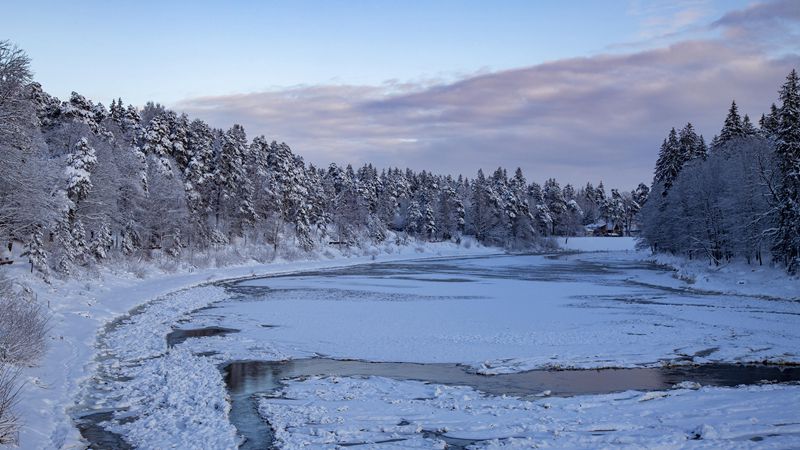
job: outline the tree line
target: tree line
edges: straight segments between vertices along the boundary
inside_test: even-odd
[[[663,141],[656,166],[651,198],[641,211],[642,243],[656,251],[685,255],[691,258],[706,258],[715,264],[737,258],[761,265],[768,255],[795,274],[800,266],[800,95],[796,70],[792,70],[779,91],[780,107],[773,103],[768,114],[762,114],[757,128],[747,115],[741,116],[735,101],[731,105],[720,133],[706,146],[703,137],[697,134],[690,123],[677,132],[674,127]]]
[[[177,258],[187,250],[225,247],[233,242],[272,248],[275,253],[282,245],[308,251],[331,242],[346,246],[385,240],[389,236],[435,241],[456,240],[467,234],[486,244],[522,249],[539,246],[545,236],[582,234],[584,225],[601,220],[629,229],[648,192],[644,184],[631,193],[612,190],[608,196],[602,183],[577,189],[550,179],[542,184],[528,182],[519,168],[511,176],[502,167],[487,175],[480,170],[473,179],[395,168],[379,170],[371,165],[314,167],[295,154],[288,145],[259,136],[249,140],[243,127],[237,124],[224,131],[151,102],[140,109],[114,99],[108,108],[74,92],[66,102],[49,95],[32,79],[26,53],[4,41],[0,45],[0,143],[0,239],[25,242],[33,269],[46,273],[55,272],[64,275],[117,254],[147,256],[157,252]]]

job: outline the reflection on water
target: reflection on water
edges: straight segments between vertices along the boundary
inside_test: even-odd
[[[269,428],[258,415],[254,394],[269,394],[278,390],[283,380],[314,376],[378,376],[402,380],[414,380],[437,384],[469,386],[488,394],[528,397],[550,390],[550,395],[563,396],[610,393],[631,390],[643,390],[647,391],[668,389],[683,381],[691,381],[710,386],[736,386],[742,384],[755,384],[763,381],[778,382],[800,381],[800,367],[755,366],[716,364],[692,366],[587,370],[542,370],[487,376],[469,372],[466,366],[455,364],[433,364],[374,362],[314,358],[283,361],[243,361],[230,363],[222,369],[232,402],[231,420],[246,441],[240,448],[244,449],[268,447],[272,440]]]

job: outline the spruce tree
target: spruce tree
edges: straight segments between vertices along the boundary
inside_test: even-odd
[[[780,184],[777,196],[779,210],[778,215],[778,224],[773,252],[776,259],[783,262],[790,273],[796,273],[800,264],[800,88],[796,70],[792,70],[780,92],[780,99],[782,103],[777,116],[778,122],[775,137],[775,152],[778,159],[778,166],[780,174]]]
[[[108,257],[108,253],[113,245],[113,240],[110,229],[107,223],[103,222],[94,237],[94,238],[90,244],[89,249],[93,257],[99,261]]]
[[[31,241],[29,245],[29,262],[30,260],[32,270],[37,270],[43,274],[47,274],[48,270],[47,260],[49,259],[43,243],[43,238],[42,227],[37,225],[34,230],[31,237]]]
[[[663,183],[663,188],[662,195],[666,196],[668,192],[687,160],[687,152],[692,151],[688,148],[683,150],[675,128],[672,128],[667,138],[663,141],[656,164],[655,171],[654,183]],[[694,134],[693,130],[689,129],[686,133]]]
[[[83,266],[86,262],[87,250],[85,229],[81,220],[75,220],[72,225],[71,233],[73,254],[73,260],[79,264]]]
[[[94,149],[90,147],[86,138],[81,138],[75,145],[73,152],[68,155],[67,160],[67,166],[65,170],[67,181],[67,194],[70,200],[76,205],[87,197],[92,188],[91,173],[97,164],[97,160]]]
[[[733,139],[746,136],[743,122],[738,112],[738,108],[735,101],[733,101],[726,117],[723,128],[720,133],[719,138],[717,142],[717,146],[722,145]]]
[[[748,115],[745,113],[742,124],[742,129],[744,137],[753,137],[758,135],[759,131],[752,123]]]

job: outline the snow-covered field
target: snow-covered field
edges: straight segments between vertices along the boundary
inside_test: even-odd
[[[463,363],[487,375],[553,367],[599,368],[718,362],[800,362],[800,303],[786,299],[695,292],[671,270],[642,261],[647,255],[633,251],[633,241],[625,238],[570,238],[565,247],[582,252],[559,255],[491,255],[492,249],[427,246],[424,251],[341,260],[230,268],[215,272],[162,276],[146,281],[107,277],[104,281],[64,286],[48,294],[55,313],[54,343],[42,367],[30,371],[31,381],[23,391],[23,411],[27,424],[20,439],[24,448],[55,448],[79,445],[80,439],[69,415],[91,411],[113,411],[117,418],[106,426],[141,448],[236,448],[239,439],[229,420],[229,406],[219,365],[232,360],[279,360],[317,356],[382,361]],[[444,443],[482,447],[592,447],[624,444],[651,447],[770,445],[778,448],[800,445],[799,387],[789,384],[728,388],[684,386],[660,393],[633,392],[566,398],[535,399],[485,395],[473,389],[382,378],[314,377],[291,381],[277,398],[261,398],[258,411],[275,427],[277,442],[293,449],[311,443],[330,449],[337,443],[389,441],[380,448],[443,448]],[[228,335],[189,339],[169,349],[164,336],[174,328],[191,329],[211,326],[239,330]],[[269,273],[283,275],[179,290],[208,281]],[[161,297],[105,329],[94,343],[100,326],[129,309],[155,297]],[[438,254],[445,258],[400,262],[391,261]],[[766,281],[752,276],[743,287]],[[782,285],[791,287],[797,281],[783,278]]]

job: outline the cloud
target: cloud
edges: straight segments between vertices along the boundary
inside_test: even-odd
[[[695,28],[708,18],[711,11],[708,0],[669,0],[665,1],[649,1],[645,3],[634,1],[630,4],[628,15],[638,18],[640,22],[638,36],[641,41],[653,41],[673,37],[688,30]]]
[[[800,4],[795,0],[778,0],[758,3],[741,10],[731,11],[712,23],[710,27],[714,29],[721,29],[728,40],[737,40],[740,45],[758,45],[764,47],[771,47],[775,50],[786,50],[796,52],[800,38]]]
[[[605,180],[607,184],[630,188],[640,181],[649,182],[660,141],[669,129],[692,121],[709,139],[719,128],[732,98],[755,119],[777,98],[777,90],[787,73],[800,62],[796,50],[776,56],[754,45],[740,45],[738,40],[708,39],[679,42],[666,47],[620,55],[566,59],[519,69],[474,75],[455,82],[432,84],[391,83],[380,86],[299,86],[283,90],[226,96],[195,98],[180,102],[176,108],[208,120],[212,125],[226,127],[239,122],[253,135],[260,134],[290,143],[292,148],[312,163],[325,165],[330,162],[408,167],[472,176],[479,168],[490,170],[501,165],[508,168],[522,167],[529,179],[540,180],[553,176],[571,183]],[[759,5],[722,17],[712,25],[726,31],[739,27],[752,28],[768,22],[781,8],[778,1],[769,8]]]

